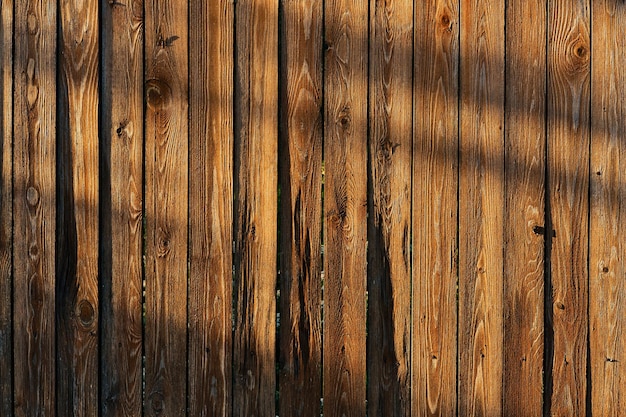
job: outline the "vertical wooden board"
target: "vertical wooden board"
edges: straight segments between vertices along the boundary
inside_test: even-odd
[[[368,177],[371,184],[368,191],[368,329],[367,337],[368,416],[409,416],[411,412],[410,394],[411,340],[411,267],[410,251],[411,223],[412,132],[413,110],[413,5],[411,1],[401,0],[383,2],[372,0],[370,4],[370,16],[369,141],[370,163]]]
[[[551,319],[554,335],[554,347],[551,372],[553,386],[546,389],[551,399],[547,409],[553,415],[584,415],[586,407],[586,388],[588,307],[588,194],[590,85],[589,80],[590,59],[589,4],[588,0],[557,0],[549,3],[548,84],[548,190],[553,230],[551,256]]]
[[[279,414],[293,416],[319,416],[322,392],[321,371],[322,364],[321,349],[322,334],[321,311],[322,260],[321,249],[322,203],[322,99],[322,0],[282,0],[282,17],[279,35],[281,40],[279,93],[280,107],[279,168],[281,197],[280,204],[280,332]]]
[[[230,0],[211,1],[195,0],[190,3],[190,56],[195,58],[190,61],[190,88],[189,105],[190,117],[189,158],[190,180],[189,222],[190,246],[188,385],[189,391],[189,414],[195,416],[226,416],[231,414],[232,376],[232,213],[233,111],[233,55],[234,7]]]
[[[100,126],[101,145],[100,164],[101,219],[100,236],[101,324],[102,334],[100,408],[103,416],[141,416],[142,390],[142,238],[143,129],[143,1],[132,0],[124,4],[102,0],[100,6],[102,21],[102,62]]]
[[[503,339],[502,330],[504,215],[504,1],[463,0],[461,4],[460,47],[460,107],[459,246],[459,361],[458,380],[459,416],[493,416],[502,415]]]
[[[456,292],[458,264],[457,228],[458,148],[458,102],[459,4],[457,0],[439,0],[425,3],[415,1],[413,169],[413,207],[412,338],[412,415],[455,415],[457,407],[457,309]]]
[[[325,4],[325,69],[324,90],[325,138],[324,153],[325,173],[324,196],[324,267],[323,390],[323,414],[333,416],[363,416],[366,411],[366,268],[367,212],[367,114],[368,16],[368,5],[366,1],[340,0]]]
[[[148,416],[177,416],[186,414],[187,319],[188,169],[188,10],[186,2],[162,0],[147,0],[145,4],[145,115],[145,205],[146,227],[145,301],[146,305],[145,343],[145,389],[144,414]]]
[[[13,184],[14,242],[13,250],[14,308],[13,312],[14,346],[14,410],[16,416],[55,415],[55,299],[54,295],[56,186],[55,174],[56,112],[56,53],[57,13],[56,2],[30,0],[15,2],[14,121],[14,180]]]
[[[592,2],[593,30],[592,76],[591,81],[593,90],[592,103],[591,193],[590,242],[590,305],[591,397],[591,410],[594,416],[615,416],[626,410],[626,374],[621,366],[626,360],[626,335],[623,322],[626,315],[626,286],[624,280],[626,253],[626,245],[622,223],[626,217],[626,191],[623,182],[625,178],[626,126],[626,74],[624,74],[626,42],[622,31],[626,22],[626,3],[609,0]]]
[[[508,0],[506,15],[506,66],[505,147],[504,279],[503,406],[503,415],[537,416],[542,414],[544,340],[544,239],[548,237],[545,231],[545,172],[546,45],[547,9],[544,0]],[[533,30],[528,30],[528,22],[532,22]]]
[[[233,415],[275,416],[276,370],[275,366],[276,312],[277,204],[278,82],[278,0],[241,0],[236,4],[235,123],[235,196],[234,218],[235,251],[234,256],[235,278],[235,327],[233,361],[234,368]]]

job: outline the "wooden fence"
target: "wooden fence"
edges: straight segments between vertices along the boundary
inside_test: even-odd
[[[626,3],[620,0],[49,0],[0,0],[0,110],[0,416],[423,416],[592,416],[626,415],[626,161]]]

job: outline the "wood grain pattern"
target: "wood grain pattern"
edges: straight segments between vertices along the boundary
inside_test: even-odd
[[[322,277],[321,233],[322,221],[322,144],[323,138],[322,107],[322,24],[322,0],[283,0],[280,37],[285,40],[280,55],[280,139],[279,153],[281,201],[280,219],[280,336],[279,411],[281,415],[300,416],[319,416],[322,391],[322,325],[321,321]]]
[[[190,2],[190,56],[197,58],[190,61],[190,132],[189,143],[190,195],[189,226],[190,242],[188,383],[189,391],[189,416],[227,416],[231,414],[232,382],[232,272],[233,122],[233,59],[234,5],[228,0],[206,2],[201,0]]]
[[[505,140],[504,285],[504,303],[503,307],[504,335],[503,350],[504,354],[503,415],[537,416],[542,414],[543,363],[544,358],[544,241],[551,235],[545,232],[545,226],[546,79],[546,32],[547,24],[546,3],[541,0],[513,0],[508,2],[506,14],[506,70]],[[526,30],[526,23],[533,21],[533,30]]]
[[[590,303],[591,399],[591,411],[594,416],[618,416],[626,410],[626,374],[621,366],[626,360],[626,334],[623,320],[626,316],[626,285],[624,280],[626,253],[626,242],[622,225],[626,215],[625,162],[626,143],[623,139],[626,135],[626,75],[623,70],[626,60],[626,40],[622,33],[626,20],[626,3],[613,1],[594,1],[592,11],[593,45],[591,69],[592,99],[591,198],[589,271],[590,275]]]
[[[413,70],[413,3],[405,1],[382,1],[371,0],[370,28],[369,117],[370,122],[369,141],[370,164],[368,177],[370,182],[368,197],[368,329],[367,359],[368,379],[368,416],[410,416],[411,319],[411,265],[410,248],[411,224],[412,128],[413,116],[412,112],[413,96],[412,84]]]
[[[503,288],[504,150],[504,1],[492,1],[466,0],[461,3],[460,62],[460,111],[459,242],[459,371],[459,416],[502,416],[503,340],[502,294]]]
[[[278,81],[278,0],[241,0],[236,5],[235,122],[235,214],[234,224],[235,246],[234,260],[235,280],[235,326],[233,359],[234,363],[233,415],[260,416],[275,417],[276,370],[275,365],[276,313],[277,205],[277,159],[278,129],[277,125]]]
[[[143,147],[144,120],[143,115],[143,1],[132,0],[123,5],[101,0],[102,38],[100,136],[102,141],[100,183],[101,198],[100,259],[101,301],[101,410],[103,416],[135,416],[141,414],[142,400],[142,283]]]
[[[588,235],[589,149],[590,63],[589,2],[585,0],[559,0],[549,3],[548,84],[548,178],[549,200],[554,233],[551,254],[551,318],[554,335],[554,348],[552,367],[553,387],[546,389],[552,395],[548,411],[553,415],[584,415],[586,408],[586,388],[588,307]]]
[[[334,416],[363,416],[366,410],[366,295],[367,185],[367,125],[368,5],[366,1],[339,0],[325,5],[325,77],[324,82],[325,142],[324,149],[325,171],[324,198],[324,266],[325,276],[324,289],[323,382],[324,414]]]
[[[145,416],[183,416],[187,407],[186,371],[187,359],[187,327],[188,169],[188,7],[184,1],[148,0],[145,4],[145,101],[145,205],[146,227],[145,301],[146,305],[145,344],[145,389],[144,412]]]
[[[14,333],[14,410],[16,416],[55,415],[55,275],[56,157],[55,151],[56,135],[56,56],[57,12],[56,3],[37,0],[15,2],[15,43],[14,139],[14,172],[13,193],[14,243],[13,259],[14,297],[13,325]]]
[[[413,305],[412,354],[412,415],[454,415],[457,407],[457,310],[456,293],[458,262],[457,224],[458,152],[458,103],[459,3],[455,0],[439,0],[425,3],[415,2],[414,107],[413,150],[413,253],[412,294]]]

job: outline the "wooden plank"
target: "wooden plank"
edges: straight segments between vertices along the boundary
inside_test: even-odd
[[[459,400],[458,414],[465,416],[491,416],[502,415],[503,344],[502,319],[504,220],[504,51],[504,0],[492,1],[466,0],[461,3],[460,62],[460,110],[459,245],[459,368],[458,372]]]
[[[324,284],[323,373],[323,414],[328,415],[363,416],[366,411],[366,294],[367,186],[367,117],[368,3],[364,1],[339,0],[325,5],[325,77],[324,81],[325,133],[324,157],[325,165],[324,206],[324,262],[325,280]]]
[[[280,107],[285,110],[281,112],[279,144],[281,205],[280,226],[280,333],[279,414],[293,416],[319,416],[322,391],[321,371],[322,325],[321,319],[322,281],[321,229],[322,225],[322,143],[323,139],[322,98],[322,36],[323,16],[322,1],[283,0],[280,36],[282,48],[280,56]]]
[[[415,2],[414,92],[413,163],[413,258],[412,289],[413,310],[412,347],[412,415],[455,415],[457,407],[457,316],[456,292],[458,263],[457,223],[458,153],[458,102],[459,0],[438,0],[425,3]]]
[[[101,118],[100,135],[102,143],[101,150],[101,241],[100,264],[102,328],[101,353],[101,410],[103,416],[141,416],[142,398],[142,219],[143,209],[142,191],[143,175],[143,1],[131,0],[124,4],[102,0],[100,6],[102,22],[102,41]]]
[[[232,217],[233,175],[232,171],[233,151],[233,63],[234,7],[230,0],[211,1],[195,0],[190,3],[190,56],[197,57],[190,62],[190,161],[189,241],[190,245],[189,321],[188,383],[189,391],[189,414],[196,416],[226,416],[231,414],[232,382]]]
[[[549,3],[548,86],[548,185],[549,201],[554,232],[551,250],[551,307],[548,313],[553,327],[554,350],[552,356],[552,369],[545,369],[552,377],[552,386],[545,387],[550,401],[545,410],[553,415],[584,415],[586,408],[586,388],[588,308],[588,229],[589,155],[590,57],[589,0],[557,0]]]
[[[146,305],[145,343],[145,389],[144,412],[146,416],[167,415],[184,415],[186,411],[187,319],[188,169],[188,8],[186,2],[159,0],[145,1],[145,95],[147,103],[145,111],[145,198],[146,233],[145,298]]]
[[[546,30],[547,26],[546,3],[542,0],[511,0],[507,3],[506,20],[506,56],[505,157],[504,270],[504,343],[503,415],[537,416],[542,414],[544,346],[544,240],[549,234],[545,233],[545,164],[546,140],[545,129],[546,113]],[[528,22],[532,22],[533,30],[527,30]]]
[[[624,73],[626,41],[623,35],[623,29],[626,22],[626,3],[607,0],[593,2],[592,16],[593,44],[591,81],[594,93],[592,97],[591,201],[590,234],[590,300],[591,402],[590,408],[593,415],[600,416],[618,415],[626,409],[626,375],[621,364],[626,361],[626,334],[623,321],[626,316],[626,285],[623,278],[626,271],[626,243],[622,225],[626,218],[625,159],[626,146],[624,139],[626,132],[626,77]]]
[[[413,3],[404,0],[383,2],[370,0],[370,47],[369,112],[370,192],[368,198],[368,333],[367,342],[368,416],[409,416],[411,412],[410,394],[411,340],[411,220],[412,138],[411,134],[413,118],[412,110],[413,44]]]
[[[3,400],[0,406],[0,416],[13,416],[13,383],[12,294],[13,279],[12,270],[13,230],[12,194],[13,174],[13,67],[13,0],[1,0],[0,5],[0,131],[0,396]]]
[[[14,407],[16,416],[55,415],[55,284],[56,151],[56,94],[57,11],[56,2],[29,0],[16,2],[15,7],[14,115],[13,204],[15,241],[13,253],[14,305],[13,318],[14,340]]]
[[[234,255],[235,283],[235,327],[233,360],[234,364],[233,415],[275,416],[276,382],[275,354],[276,324],[277,192],[277,168],[278,38],[278,0],[239,0],[236,7],[235,120],[235,192],[234,221],[235,251]]]

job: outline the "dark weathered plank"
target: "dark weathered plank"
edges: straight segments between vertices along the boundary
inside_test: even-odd
[[[145,192],[146,240],[145,290],[146,310],[145,339],[145,389],[144,412],[147,416],[165,415],[170,416],[185,415],[186,406],[187,327],[188,159],[188,8],[185,1],[149,0],[145,2],[145,100]]]
[[[411,412],[410,402],[411,330],[411,262],[410,255],[411,221],[412,129],[413,25],[413,3],[405,0],[370,1],[370,28],[369,117],[369,145],[370,159],[368,209],[368,336],[367,340],[368,416],[409,416]]]
[[[277,154],[278,132],[277,124],[278,82],[278,0],[239,0],[236,6],[235,121],[235,213],[234,224],[235,248],[234,259],[235,281],[235,325],[233,363],[234,367],[233,415],[260,416],[274,417],[275,413],[276,370],[275,366],[277,221]]]
[[[589,133],[590,65],[589,0],[557,0],[549,3],[548,82],[548,120],[547,124],[548,142],[548,187],[553,233],[551,251],[550,317],[553,328],[554,351],[552,356],[552,387],[545,388],[551,402],[546,408],[553,415],[581,415],[585,414],[586,390],[588,307],[588,195]]]
[[[230,0],[195,0],[190,3],[190,56],[196,57],[190,61],[190,135],[189,139],[190,169],[189,249],[190,255],[188,382],[189,392],[189,414],[195,416],[226,416],[231,415],[232,375],[232,219],[233,175],[232,171],[233,151],[233,56],[234,8]]]
[[[544,338],[544,268],[545,208],[545,180],[546,30],[547,25],[546,4],[543,0],[511,0],[507,2],[506,21],[506,67],[505,148],[504,277],[504,344],[503,415],[537,416],[542,414],[542,403]],[[532,22],[533,30],[527,30],[527,22]]]
[[[412,415],[454,415],[456,411],[457,343],[456,293],[458,262],[457,256],[458,118],[458,41],[459,31],[458,0],[438,0],[424,3],[415,1],[414,106],[413,151],[413,244],[412,301],[413,308],[412,351]]]
[[[14,231],[13,269],[14,279],[14,309],[13,314],[14,346],[15,416],[55,415],[55,285],[55,243],[56,183],[55,174],[56,156],[55,152],[56,134],[56,86],[57,12],[56,3],[39,0],[15,2],[14,121],[14,172],[13,195]]]
[[[626,3],[609,0],[593,1],[592,17],[593,43],[591,84],[593,89],[592,104],[591,195],[590,240],[590,301],[591,401],[591,410],[594,416],[615,416],[626,411],[626,373],[623,368],[626,357],[626,332],[624,326],[626,315],[626,283],[623,276],[626,271],[626,243],[623,225],[626,215],[626,157],[626,75],[624,71],[626,64],[626,39],[623,32],[626,22]]]
[[[13,239],[12,194],[13,173],[12,169],[13,161],[13,66],[13,0],[1,0],[0,5],[0,397],[2,401],[0,405],[0,416],[7,417],[13,415],[13,395],[12,316],[12,263]]]
[[[142,392],[142,207],[143,160],[143,1],[130,0],[124,4],[101,0],[102,33],[101,122],[101,214],[100,252],[101,308],[101,401],[100,407],[103,416],[141,416]]]
[[[324,269],[325,273],[324,290],[323,381],[324,415],[339,416],[363,416],[366,409],[366,251],[367,229],[367,125],[368,5],[366,1],[340,0],[325,3],[325,73],[324,86],[325,142],[324,149],[325,171],[324,198]]]
[[[461,4],[460,45],[460,87],[461,111],[460,128],[459,221],[459,368],[458,372],[459,400],[458,414],[464,416],[496,416],[502,414],[502,361],[503,357],[502,316],[503,275],[504,162],[504,1],[463,0]]]
[[[280,230],[280,336],[279,415],[300,416],[319,416],[322,391],[321,374],[322,360],[321,355],[322,327],[321,318],[322,276],[321,236],[322,216],[322,104],[322,1],[283,0],[280,36],[283,41],[280,57],[280,87],[281,127],[279,152],[281,201]]]

